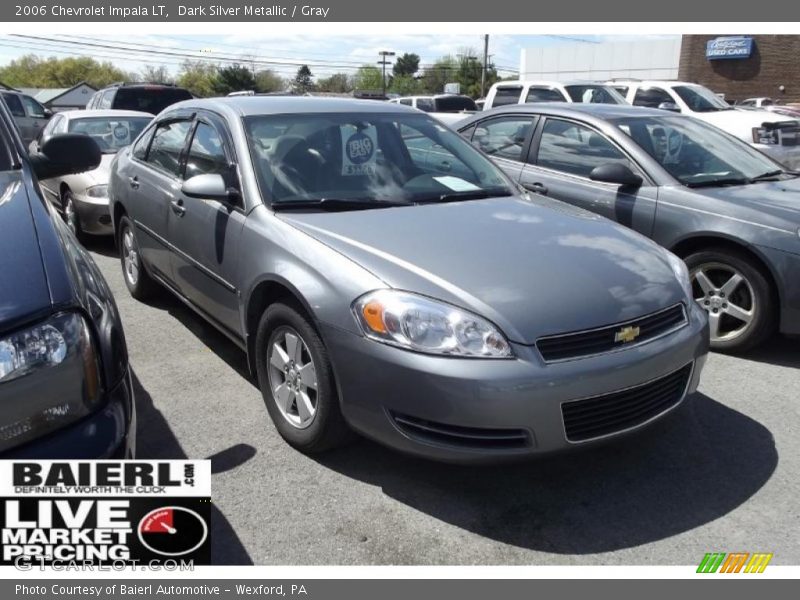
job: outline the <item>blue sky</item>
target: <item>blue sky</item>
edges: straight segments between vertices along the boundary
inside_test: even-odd
[[[247,34],[210,36],[206,35],[166,35],[90,36],[83,34],[30,34],[45,39],[35,39],[5,35],[0,36],[0,65],[24,54],[33,53],[44,56],[90,55],[100,60],[108,60],[127,71],[139,71],[144,65],[163,66],[177,73],[183,54],[198,58],[223,55],[249,62],[252,58],[280,63],[271,67],[284,76],[294,75],[298,64],[308,62],[315,76],[323,76],[337,71],[352,72],[361,64],[376,64],[378,51],[415,52],[421,56],[423,65],[445,54],[456,54],[469,47],[482,53],[483,36],[443,34],[439,35],[416,34],[396,35],[316,35],[312,36]],[[591,44],[614,39],[628,39],[632,36],[502,35],[490,35],[489,51],[495,64],[508,75],[519,67],[520,48],[571,43]],[[101,45],[129,48],[125,52]],[[93,47],[80,46],[79,43],[98,44]],[[149,47],[163,54],[148,52]]]

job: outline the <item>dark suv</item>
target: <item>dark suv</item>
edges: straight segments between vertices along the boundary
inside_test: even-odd
[[[87,104],[86,109],[112,109],[133,110],[147,112],[155,115],[175,103],[193,98],[192,94],[186,89],[167,84],[155,83],[116,83],[96,92]]]
[[[5,104],[0,101],[0,458],[84,459],[132,457],[134,449],[134,410],[132,384],[123,329],[113,297],[97,266],[41,194],[38,180],[96,169],[102,154],[92,137],[76,134],[57,134],[46,141],[36,153],[28,155]]]

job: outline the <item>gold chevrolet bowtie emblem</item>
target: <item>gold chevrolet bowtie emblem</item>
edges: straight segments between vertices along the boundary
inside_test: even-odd
[[[629,343],[635,340],[640,334],[640,327],[627,326],[622,328],[615,333],[615,342]]]

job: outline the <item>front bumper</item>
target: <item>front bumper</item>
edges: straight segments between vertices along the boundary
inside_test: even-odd
[[[94,198],[81,194],[74,194],[74,205],[77,212],[82,230],[87,233],[94,235],[113,235],[113,225],[110,215],[109,198]]]
[[[106,402],[100,410],[78,422],[6,452],[0,456],[4,459],[44,460],[51,459],[127,459],[135,457],[136,421],[134,395],[130,373],[127,373],[119,383],[108,393]]]
[[[417,354],[375,342],[360,336],[323,325],[322,332],[334,366],[344,417],[354,429],[366,436],[403,452],[451,462],[489,462],[501,459],[539,455],[591,444],[568,440],[561,405],[566,402],[616,392],[652,381],[692,364],[693,370],[684,391],[687,396],[696,390],[708,350],[709,333],[706,314],[694,305],[688,311],[688,324],[675,332],[636,347],[597,356],[558,363],[545,364],[534,347],[513,344],[515,358],[507,360],[464,359]],[[513,431],[524,433],[529,443],[523,445],[498,443],[471,445],[476,435],[492,439]],[[449,432],[451,437],[418,436],[403,423],[410,422]],[[652,422],[670,410],[666,410],[646,422]],[[468,440],[465,445],[458,436],[463,435]],[[644,424],[623,431],[640,429]]]
[[[774,144],[753,144],[753,146],[791,170],[800,170],[800,146],[785,146]]]

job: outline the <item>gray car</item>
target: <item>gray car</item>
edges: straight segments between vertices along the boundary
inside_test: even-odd
[[[318,452],[346,441],[353,430],[402,451],[454,462],[526,456],[569,448],[641,428],[677,407],[697,386],[708,348],[707,315],[691,299],[687,269],[681,261],[634,231],[555,201],[525,195],[493,164],[457,134],[419,111],[388,103],[302,97],[234,97],[183,102],[162,113],[130,147],[120,151],[112,164],[109,192],[125,281],[134,298],[144,298],[160,283],[244,349],[276,428],[289,443],[305,452]],[[418,150],[433,147],[448,159],[428,162]]]
[[[492,157],[514,181],[533,191],[608,217],[649,237],[684,259],[691,270],[694,300],[709,313],[712,348],[740,352],[756,346],[778,330],[786,334],[800,334],[800,209],[800,176],[735,137],[697,119],[659,110],[624,106],[543,104],[505,107],[467,119],[455,127],[461,134]]]

